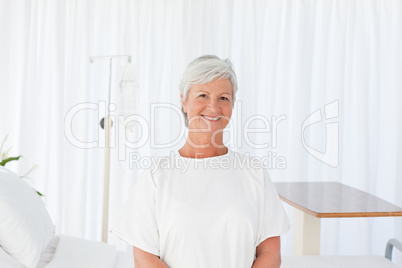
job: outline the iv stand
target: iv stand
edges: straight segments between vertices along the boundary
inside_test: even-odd
[[[112,64],[113,60],[124,59],[131,63],[131,56],[125,55],[108,55],[106,56],[90,56],[90,62],[92,63],[96,60],[109,60],[109,84],[108,99],[106,109],[106,115],[102,121],[100,122],[101,126],[105,131],[105,142],[104,165],[104,169],[103,192],[103,200],[102,223],[102,242],[107,243],[108,237],[108,219],[109,201],[110,167],[110,131],[113,123],[110,117],[110,113],[109,106],[111,98],[112,71]]]

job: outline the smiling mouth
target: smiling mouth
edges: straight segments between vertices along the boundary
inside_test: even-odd
[[[202,117],[208,120],[212,121],[216,121],[220,119],[222,117],[213,117],[202,115],[201,114]]]

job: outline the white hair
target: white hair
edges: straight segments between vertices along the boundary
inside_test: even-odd
[[[187,100],[188,94],[191,87],[193,84],[200,85],[205,84],[215,81],[213,80],[227,79],[230,81],[233,87],[233,105],[234,105],[238,88],[236,75],[233,66],[232,62],[228,59],[223,60],[214,55],[204,55],[193,60],[187,67],[183,74],[180,82],[179,89],[183,101]],[[188,126],[187,114],[182,109],[185,119],[186,126]]]

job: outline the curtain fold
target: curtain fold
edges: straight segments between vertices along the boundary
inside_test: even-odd
[[[98,128],[108,87],[108,61],[89,62],[89,57],[99,55],[131,55],[140,69],[139,114],[147,123],[149,137],[141,148],[125,148],[127,144],[135,142],[144,131],[139,124],[134,133],[127,133],[125,142],[120,140],[124,129],[116,120],[113,137],[117,147],[112,149],[110,199],[110,223],[112,223],[141,170],[133,157],[162,156],[181,147],[185,137],[179,135],[182,122],[178,89],[181,74],[192,59],[204,54],[213,54],[233,60],[238,77],[239,89],[233,116],[234,130],[226,134],[229,145],[241,152],[263,157],[275,155],[270,173],[274,181],[338,181],[370,193],[402,207],[401,169],[402,69],[402,3],[396,0],[312,1],[278,0],[262,1],[225,0],[219,1],[125,1],[87,1],[0,1],[0,30],[2,38],[0,45],[0,141],[10,131],[9,144],[13,146],[11,153],[25,156],[19,163],[10,163],[9,167],[22,175],[33,163],[40,167],[31,173],[29,181],[46,196],[44,200],[58,232],[98,240],[101,235],[103,164],[102,130]],[[392,237],[402,238],[402,221],[395,218],[373,219],[329,219],[322,222],[322,254],[382,254],[387,240]],[[320,152],[325,152],[327,137],[326,128],[328,123],[339,123],[339,164],[333,168],[309,154],[303,145],[302,134],[306,145]],[[325,119],[302,130],[303,123],[309,115],[333,102],[338,103],[339,117],[330,120]],[[125,62],[117,60],[114,64],[112,101],[118,105],[120,80]],[[247,122],[255,114],[267,120],[252,120],[248,126],[256,128],[276,127],[275,132],[253,133],[246,137],[243,131]],[[283,237],[283,254],[292,255],[293,231]],[[86,143],[97,142],[95,148],[83,148],[67,138],[70,129],[74,139]],[[166,148],[153,148],[150,142],[167,143],[178,140]],[[110,243],[124,249],[123,243],[110,235]],[[293,220],[293,209],[285,204],[289,216]],[[160,107],[161,103],[174,105],[170,108]],[[265,148],[257,149],[256,145],[269,144]],[[66,121],[74,110],[72,121]],[[160,106],[153,111],[151,104]]]

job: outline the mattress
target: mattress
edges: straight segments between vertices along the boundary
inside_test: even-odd
[[[132,253],[128,252],[117,251],[113,246],[100,242],[87,240],[70,236],[60,235],[58,236],[54,236],[46,248],[41,254],[40,260],[36,268],[109,268],[121,268],[134,267],[134,262]],[[18,263],[10,256],[6,252],[0,248],[0,268],[23,268],[23,266]]]

